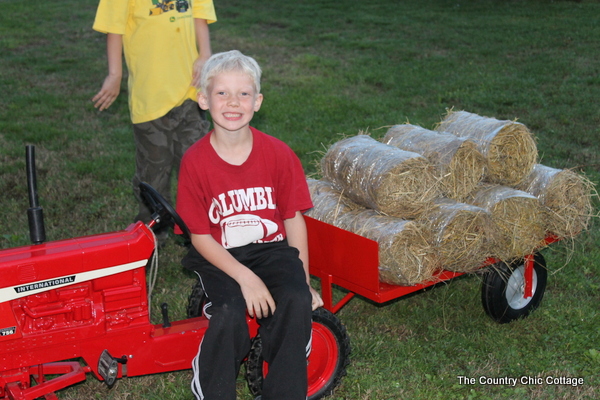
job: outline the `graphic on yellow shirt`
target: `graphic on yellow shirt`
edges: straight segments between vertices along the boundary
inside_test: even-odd
[[[189,4],[187,0],[152,0],[152,3],[156,6],[150,10],[150,16],[160,15],[161,14],[172,10],[176,10],[181,13],[186,12],[189,8]]]

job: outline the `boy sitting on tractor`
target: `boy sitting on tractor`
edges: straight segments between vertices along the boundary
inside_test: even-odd
[[[259,110],[263,100],[260,90],[261,69],[254,59],[235,50],[213,55],[203,68],[198,101],[201,108],[210,112],[215,128],[190,148],[182,159],[178,188],[177,211],[191,231],[191,249],[182,262],[185,267],[197,273],[209,300],[207,311],[210,323],[193,364],[194,375],[192,389],[197,399],[217,400],[236,399],[236,380],[242,360],[246,357],[251,345],[246,320],[246,313],[257,319],[263,344],[263,357],[269,365],[268,373],[263,382],[262,400],[305,400],[307,396],[307,368],[306,359],[311,343],[311,311],[323,305],[320,295],[310,286],[308,268],[308,249],[306,228],[302,213],[313,206],[300,160],[285,143],[250,126],[253,114]]]

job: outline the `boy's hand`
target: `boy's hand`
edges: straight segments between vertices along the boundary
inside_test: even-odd
[[[313,311],[320,307],[321,307],[325,304],[324,303],[322,299],[321,296],[316,290],[309,286],[311,295],[312,295],[312,309]]]
[[[240,285],[243,296],[246,301],[248,313],[251,317],[255,317],[259,319],[272,315],[276,308],[274,300],[264,282],[255,274],[251,271],[247,270],[248,272],[241,281]]]
[[[105,79],[102,86],[101,90],[92,98],[92,101],[95,102],[94,107],[102,111],[108,108],[116,99],[120,92],[121,77],[114,76],[109,74]]]

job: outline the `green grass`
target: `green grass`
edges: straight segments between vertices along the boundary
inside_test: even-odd
[[[216,2],[219,21],[210,27],[214,52],[236,48],[256,58],[263,68],[263,106],[252,125],[288,142],[302,159],[307,174],[316,174],[318,162],[327,146],[341,137],[368,130],[374,137],[384,136],[387,126],[407,121],[431,129],[450,108],[506,119],[517,119],[535,132],[542,163],[559,168],[573,168],[600,183],[600,110],[596,102],[600,95],[600,3],[593,1],[485,1],[411,0],[335,1],[230,0]],[[337,314],[347,327],[353,345],[352,364],[332,399],[600,399],[600,335],[599,331],[600,237],[597,218],[589,230],[571,242],[554,244],[544,252],[549,267],[549,281],[542,306],[527,319],[501,326],[486,316],[480,302],[480,277],[476,274],[381,306],[357,297]],[[0,198],[1,211],[0,248],[28,244],[24,145],[36,145],[40,199],[45,213],[49,241],[121,229],[131,222],[137,209],[131,191],[134,146],[129,123],[125,89],[110,110],[98,114],[90,102],[106,74],[105,37],[91,30],[97,1],[57,0],[48,2],[5,2],[0,19]],[[175,373],[121,380],[110,391],[94,378],[59,393],[62,399],[191,399],[189,370]],[[187,293],[194,279],[178,265],[184,250],[171,241],[161,253],[161,270],[153,301],[153,314],[157,320],[159,302],[169,301],[174,318],[184,318]],[[476,378],[569,376],[585,378],[584,386],[538,385],[460,385],[458,375]],[[251,399],[240,376],[239,399]]]

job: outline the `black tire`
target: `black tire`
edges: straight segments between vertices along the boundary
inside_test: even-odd
[[[346,374],[346,368],[349,363],[349,355],[351,350],[350,341],[345,328],[336,316],[326,309],[320,308],[313,312],[313,347],[308,360],[308,377],[309,383],[308,400],[316,400],[331,395],[342,379]],[[265,364],[262,355],[262,342],[259,335],[253,339],[251,350],[245,364],[248,387],[254,396],[261,395]]]
[[[524,280],[525,260],[522,259],[514,262],[509,265],[503,262],[498,263],[490,267],[483,277],[482,292],[482,303],[487,314],[498,323],[507,323],[527,316],[538,307],[542,300],[547,282],[547,272],[545,259],[541,254],[535,253],[534,260],[532,291],[532,297],[524,298]]]
[[[192,318],[202,316],[204,307],[208,300],[200,281],[199,279],[193,287],[190,295],[188,298],[187,314],[188,318]]]

